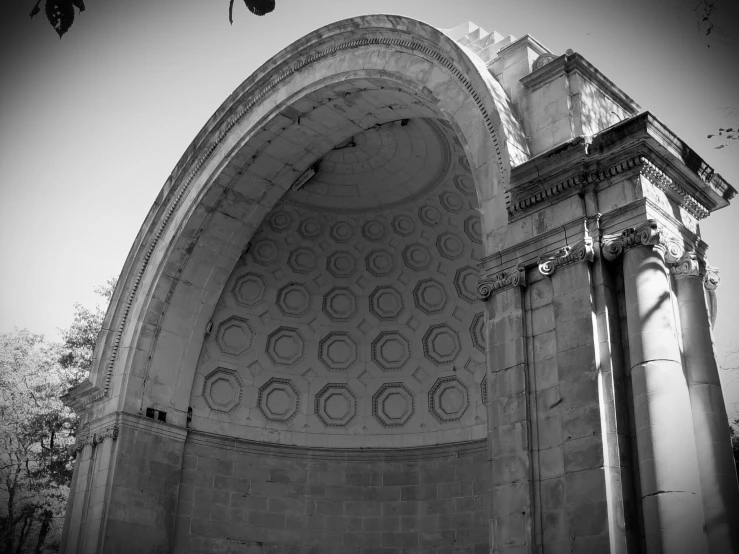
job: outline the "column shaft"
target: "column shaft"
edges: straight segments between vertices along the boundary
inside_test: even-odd
[[[651,247],[637,246],[624,252],[624,283],[633,401],[647,552],[651,554],[695,554],[707,552],[696,450],[687,381],[683,372],[668,274],[660,253]]]
[[[676,278],[678,302],[682,332],[683,351],[692,411],[692,419],[696,441],[699,472],[709,549],[710,553],[739,552],[739,490],[731,445],[728,421],[714,352],[708,313],[704,293],[702,278],[697,275],[685,275]]]

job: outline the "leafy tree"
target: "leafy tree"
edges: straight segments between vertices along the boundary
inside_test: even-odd
[[[75,313],[73,322],[68,328],[61,330],[63,349],[59,359],[60,366],[65,369],[69,387],[75,386],[88,376],[91,368],[93,353],[97,337],[101,329],[106,312],[97,304],[94,310],[90,310],[79,303],[75,303]],[[110,302],[116,283],[116,279],[111,278],[103,285],[94,289],[96,293],[106,300],[106,306]]]
[[[105,311],[98,305],[92,311],[77,303],[73,323],[61,332],[63,343],[48,343],[42,336],[23,330],[0,334],[0,551],[9,553],[52,552],[58,548],[62,522],[72,476],[75,438],[78,422],[73,412],[64,406],[58,398],[70,387],[79,384],[89,373],[95,343],[103,322]],[[95,291],[109,302],[115,286],[114,278]]]
[[[59,397],[66,385],[66,379],[58,363],[59,347],[45,342],[43,337],[24,330],[0,335],[0,498],[3,502],[0,515],[0,549],[7,553],[42,552],[47,541],[52,548],[59,538],[59,524],[63,516],[72,473],[70,447],[73,443],[76,419],[71,411],[62,405]]]

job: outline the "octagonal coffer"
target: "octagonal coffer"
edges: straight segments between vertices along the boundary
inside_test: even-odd
[[[293,418],[298,412],[300,404],[300,394],[297,388],[291,380],[279,378],[272,378],[259,388],[257,401],[258,406],[263,415],[269,420],[277,422],[286,422]]]
[[[282,210],[276,211],[270,214],[268,221],[269,226],[275,231],[279,232],[283,232],[290,228],[292,224],[292,217],[289,212]]]
[[[355,295],[349,288],[343,287],[334,287],[326,293],[323,298],[322,308],[324,313],[333,321],[348,321],[357,313],[357,300]]]
[[[469,266],[464,266],[456,271],[454,279],[454,287],[459,297],[469,303],[473,304],[479,301],[477,294],[477,286],[479,279],[479,273],[476,268]]]
[[[453,179],[454,184],[457,189],[464,194],[470,196],[474,196],[476,195],[474,183],[470,177],[466,175],[455,175]]]
[[[305,346],[305,340],[298,329],[290,327],[279,327],[268,336],[266,348],[266,353],[271,360],[276,364],[287,366],[293,366],[303,357]]]
[[[475,314],[475,315],[470,326],[470,334],[473,345],[481,352],[485,353],[486,349],[486,341],[484,329],[485,321],[483,312]]]
[[[429,411],[435,419],[442,423],[446,423],[459,420],[467,409],[469,405],[468,391],[464,384],[455,376],[438,378],[428,393],[429,407]]]
[[[374,242],[378,242],[382,240],[385,236],[386,231],[384,225],[379,221],[374,220],[372,221],[368,221],[362,228],[362,236],[369,241]]]
[[[346,278],[351,276],[354,272],[356,268],[356,263],[353,257],[349,252],[339,250],[335,250],[327,259],[326,268],[331,275],[338,278]]]
[[[347,222],[339,221],[331,227],[330,234],[334,241],[341,243],[348,242],[352,238],[354,234],[354,230],[352,226]]]
[[[442,312],[447,302],[447,296],[442,284],[433,279],[425,279],[418,282],[413,292],[414,299],[416,307],[427,315],[433,315]]]
[[[461,349],[458,335],[455,330],[445,324],[439,324],[430,327],[422,339],[425,357],[431,361],[436,365],[450,364],[455,360]]]
[[[405,247],[402,254],[403,259],[406,266],[415,271],[424,271],[428,269],[432,260],[432,256],[426,247],[420,244],[416,243]]]
[[[384,277],[389,275],[393,272],[394,266],[393,256],[389,252],[382,250],[371,250],[366,257],[366,268],[368,272],[377,277]]]
[[[442,257],[451,260],[456,260],[461,258],[464,254],[464,242],[460,237],[453,233],[447,231],[442,233],[438,236],[436,241],[437,249]]]
[[[243,397],[243,390],[244,384],[237,372],[233,370],[219,367],[207,375],[204,380],[203,389],[203,396],[209,407],[213,410],[223,412],[231,412],[239,405]]]
[[[349,333],[341,331],[332,331],[320,341],[318,356],[320,361],[330,370],[345,370],[352,366],[356,361],[358,356],[358,347],[356,342]]]
[[[414,398],[412,392],[406,388],[403,383],[385,383],[377,390],[372,399],[372,413],[376,420],[384,427],[401,427],[405,425],[412,416],[414,412]]]
[[[306,239],[314,239],[322,233],[323,227],[320,221],[313,217],[308,217],[300,223],[298,230],[299,235]]]
[[[411,349],[410,342],[400,333],[396,331],[383,331],[373,341],[371,347],[371,353],[372,359],[378,367],[384,371],[401,370],[411,357]]]
[[[433,206],[426,205],[419,208],[418,215],[421,222],[425,225],[432,227],[439,225],[442,221],[441,213],[438,209]]]
[[[264,238],[254,244],[249,251],[253,259],[256,263],[264,266],[268,266],[279,260],[279,247],[275,241]]]
[[[308,311],[310,307],[311,297],[310,293],[303,283],[291,282],[280,288],[277,294],[277,306],[284,315],[294,317],[299,317]]]
[[[445,191],[440,194],[439,198],[440,202],[445,209],[446,210],[453,213],[457,213],[463,209],[464,205],[461,197],[455,193],[451,191]]]
[[[396,319],[404,308],[402,294],[393,287],[388,285],[375,288],[369,297],[369,306],[370,312],[382,321],[391,321]]]
[[[243,275],[237,278],[232,289],[232,293],[237,303],[243,306],[250,308],[258,304],[264,299],[265,291],[265,287],[264,282],[261,276],[251,272]]]
[[[356,396],[347,384],[337,383],[331,383],[326,385],[316,394],[315,401],[315,414],[324,425],[331,427],[344,427],[356,416],[357,400]]]
[[[291,252],[288,259],[288,265],[292,270],[294,272],[300,274],[308,274],[315,269],[316,263],[316,257],[314,253],[310,248],[304,247],[298,247]]]
[[[472,215],[465,219],[464,226],[464,230],[466,235],[474,242],[480,244],[482,243],[482,237],[481,220],[479,216],[475,215]]]
[[[415,231],[415,223],[413,219],[407,215],[403,214],[400,214],[393,219],[392,224],[393,229],[395,233],[399,235],[404,237],[409,236]]]
[[[229,355],[238,356],[244,353],[250,348],[254,333],[250,323],[247,319],[235,316],[226,319],[219,324],[216,334],[216,341],[221,351]]]

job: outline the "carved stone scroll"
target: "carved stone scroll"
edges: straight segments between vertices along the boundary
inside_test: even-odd
[[[526,287],[525,268],[524,264],[520,264],[513,270],[509,270],[501,272],[488,279],[482,280],[478,283],[477,290],[479,298],[484,301],[488,299],[493,294],[501,290],[511,287],[519,286]]]
[[[87,434],[81,437],[78,437],[73,448],[75,454],[81,451],[85,446],[90,445],[95,447],[109,438],[116,441],[119,433],[119,428],[116,424],[98,433]]]
[[[601,240],[601,251],[606,260],[613,261],[622,255],[624,251],[635,246],[651,246],[661,253],[667,263],[676,263],[682,258],[684,250],[680,240],[665,233],[661,226],[656,220],[649,220],[637,227],[628,228],[618,234],[604,235]]]
[[[539,270],[543,276],[550,276],[555,272],[557,268],[574,263],[583,261],[592,262],[594,258],[593,239],[590,237],[585,237],[573,246],[566,246],[558,250],[554,255],[540,256],[537,262]]]

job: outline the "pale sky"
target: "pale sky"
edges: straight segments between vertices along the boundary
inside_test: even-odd
[[[23,327],[58,339],[57,329],[71,324],[74,301],[93,306],[98,300],[92,288],[119,274],[132,243],[156,195],[188,144],[224,99],[262,63],[300,37],[330,22],[366,13],[391,13],[409,16],[445,29],[469,20],[505,35],[532,35],[558,55],[569,48],[581,54],[691,146],[732,185],[739,189],[739,141],[719,151],[706,136],[720,127],[739,127],[739,78],[736,71],[739,48],[739,1],[719,0],[715,19],[729,35],[705,42],[697,32],[692,0],[456,0],[448,3],[425,0],[377,0],[373,2],[345,0],[277,0],[277,10],[262,18],[255,17],[237,0],[233,26],[228,25],[228,0],[91,0],[61,41],[42,15],[28,19],[33,0],[16,0],[0,4],[0,287],[0,333]],[[739,366],[739,354],[728,359],[728,352],[739,349],[739,268],[737,241],[739,237],[739,205],[714,213],[701,226],[703,239],[710,245],[709,262],[720,268],[719,313],[715,333],[720,363]],[[730,381],[727,402],[730,412],[739,412],[739,374],[739,370],[721,375]]]

